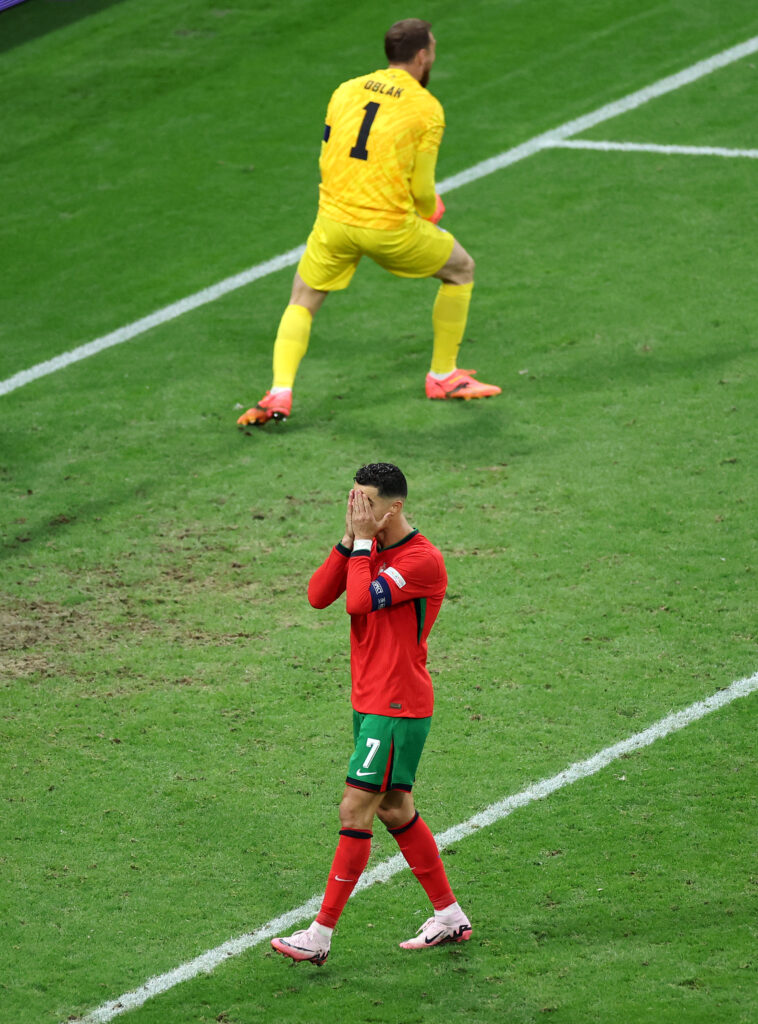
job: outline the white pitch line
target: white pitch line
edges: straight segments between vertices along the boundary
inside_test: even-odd
[[[522,808],[584,778],[591,776],[621,757],[641,749],[758,690],[758,671],[753,676],[736,681],[706,699],[665,717],[645,730],[600,751],[588,759],[571,765],[560,773],[530,786],[521,792],[493,804],[466,821],[451,828],[435,837],[440,850],[460,841],[481,829],[496,824],[517,809]],[[106,1024],[121,1014],[141,1006],[150,999],[202,973],[209,973],[226,960],[238,955],[316,914],[323,896],[317,894],[298,907],[268,922],[255,931],[235,938],[162,975],[154,977],[138,988],[102,1005],[79,1020],[81,1024]],[[353,895],[380,882],[387,882],[407,866],[402,854],[398,854],[364,873],[354,891]]]
[[[161,325],[217,299],[228,293],[298,262],[305,248],[300,246],[232,276],[161,309],[141,319],[76,348],[16,374],[0,383],[0,395],[9,393],[33,381],[111,347],[132,339],[157,326]]]
[[[599,108],[595,111],[541,134],[522,144],[477,164],[438,183],[437,190],[442,194],[489,175],[598,124],[637,108],[650,100],[680,88],[757,51],[758,40],[757,36],[697,63],[682,71]],[[29,383],[113,346],[132,339],[189,311],[195,309],[245,285],[298,262],[303,250],[300,246],[165,307],[135,322],[0,381],[0,397]]]
[[[726,158],[743,158],[758,159],[758,150],[702,146],[668,145],[586,140],[558,140],[544,144],[544,148],[555,148],[585,150],[658,153],[668,155],[715,156]]]
[[[758,35],[693,65],[682,71],[662,79],[621,99],[600,107],[595,111],[535,137],[529,141],[499,155],[482,162],[440,183],[438,191],[443,192],[471,182],[492,173],[550,146],[557,141],[564,140],[588,130],[606,121],[638,108],[651,100],[676,90],[758,51]]]

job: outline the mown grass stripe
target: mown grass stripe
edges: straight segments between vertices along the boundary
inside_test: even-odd
[[[533,138],[522,144],[477,164],[438,183],[437,188],[441,195],[500,170],[536,153],[558,141],[567,139],[598,124],[637,108],[647,102],[693,82],[758,50],[758,35],[609,104]],[[215,300],[235,290],[298,262],[304,247],[300,246],[239,273],[99,338],[15,374],[0,383],[0,397],[43,377],[114,346],[139,336],[152,329]]]
[[[512,149],[478,164],[439,183],[438,190],[442,193],[472,182],[506,167],[556,143],[570,138],[611,119],[636,109],[650,101],[672,92],[732,63],[758,51],[758,35],[728,49],[694,64],[680,72],[664,78],[646,87],[601,107],[594,111],[541,134]]]
[[[471,818],[437,835],[436,840],[441,850],[477,832],[482,828],[494,825],[515,811],[594,774],[618,759],[652,744],[682,729],[758,689],[758,671],[751,676],[737,681],[704,700],[696,702],[681,711],[670,714],[643,731],[602,750],[586,760],[573,764],[550,778],[542,780],[511,796],[492,804]],[[121,1014],[141,1006],[149,1000],[202,973],[209,973],[229,958],[237,956],[316,914],[323,898],[320,893],[299,906],[268,922],[255,931],[230,940],[163,974],[152,978],[138,988],[102,1005],[81,1018],[83,1024],[105,1024]],[[379,882],[385,882],[406,868],[406,861],[399,853],[364,873],[354,891],[353,896]]]

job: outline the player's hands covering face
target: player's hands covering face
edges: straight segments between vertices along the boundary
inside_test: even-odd
[[[375,519],[374,511],[365,494],[360,489],[352,489],[348,499],[348,519],[351,525],[353,536],[357,539],[373,539],[387,524],[393,514],[393,510],[389,509],[380,520]]]

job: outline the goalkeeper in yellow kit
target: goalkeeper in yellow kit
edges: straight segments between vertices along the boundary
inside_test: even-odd
[[[286,419],[291,413],[293,381],[308,346],[313,318],[329,292],[347,288],[362,255],[366,255],[397,276],[415,278],[436,277],[442,281],[433,308],[433,348],[431,368],[426,378],[426,396],[431,399],[480,398],[498,394],[501,388],[476,381],[471,370],[457,369],[457,355],[464,333],[473,285],[474,261],[453,235],[438,226],[444,207],[435,189],[435,164],[445,125],[442,105],[426,90],[437,44],[428,22],[408,18],[393,25],[384,38],[389,67],[343,83],[334,91],[328,107],[320,158],[321,185],[318,214],[294,278],[290,301],[281,319],[274,346],[272,387],[262,399],[238,419],[239,426]]]

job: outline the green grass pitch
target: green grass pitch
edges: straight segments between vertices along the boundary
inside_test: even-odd
[[[346,615],[340,606],[317,614],[305,600],[306,579],[341,534],[345,496],[357,466],[372,460],[396,461],[410,478],[409,518],[446,553],[451,586],[429,646],[438,706],[416,789],[417,804],[436,833],[756,671],[758,348],[755,284],[758,160],[551,149],[447,194],[445,223],[477,259],[477,282],[460,362],[503,387],[502,397],[479,403],[428,403],[423,396],[435,283],[394,280],[370,264],[318,314],[290,421],[278,429],[238,432],[235,417],[268,387],[274,328],[288,295],[291,269],[270,276],[114,348],[0,396],[0,920],[3,938],[0,1019],[18,1024],[62,1024],[299,905],[322,890],[338,830],[336,809],[351,745]],[[391,22],[414,12],[433,21],[439,52],[431,83],[448,120],[438,171],[440,180],[758,34],[755,4],[604,0],[398,4],[180,0],[33,0],[0,14],[3,190],[0,224],[0,381],[303,243],[315,212],[318,150],[326,101],[337,82],[382,65],[381,36]],[[425,896],[407,871],[351,899],[324,969],[292,968],[263,944],[123,1015],[134,1024],[288,1022],[527,1024],[746,1024],[756,1019],[756,695],[749,696],[456,844],[444,854],[453,886],[475,925],[471,942],[413,957],[397,948],[425,916]],[[751,56],[587,132],[595,140],[754,149],[756,64]],[[394,843],[377,828],[371,865],[395,853]]]

